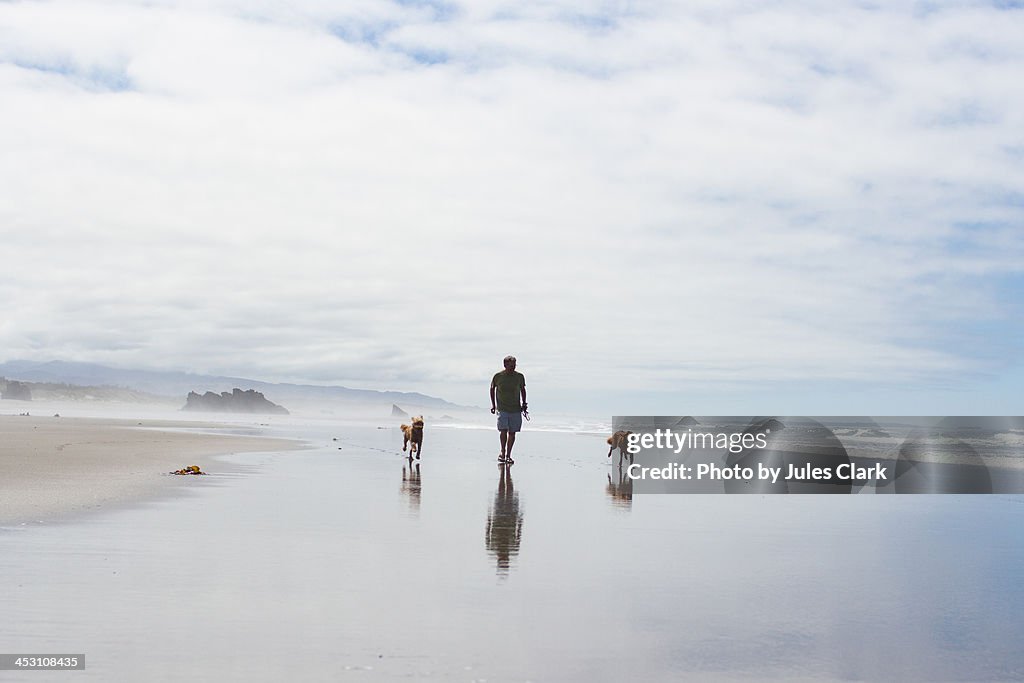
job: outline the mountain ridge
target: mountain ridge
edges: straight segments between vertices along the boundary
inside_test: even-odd
[[[478,410],[477,406],[465,406],[453,403],[441,398],[415,392],[383,391],[351,388],[339,385],[324,386],[289,383],[274,383],[251,379],[173,371],[117,368],[95,363],[56,360],[50,361],[13,360],[0,363],[0,376],[14,380],[96,386],[115,386],[167,397],[180,398],[192,391],[229,392],[236,388],[257,390],[265,394],[269,393],[279,400],[315,400],[348,403],[395,403],[434,408]]]

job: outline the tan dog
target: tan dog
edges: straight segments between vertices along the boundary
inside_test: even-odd
[[[621,430],[616,432],[606,440],[610,447],[608,456],[609,458],[617,447],[620,453],[619,464],[621,466],[624,457],[628,454],[627,450],[628,444],[628,437],[634,432]],[[634,459],[629,453],[630,463]]]
[[[420,459],[422,445],[424,422],[422,416],[412,417],[412,425],[401,424],[401,428],[403,432],[403,453],[409,446],[409,459],[411,460],[414,452],[417,460]]]

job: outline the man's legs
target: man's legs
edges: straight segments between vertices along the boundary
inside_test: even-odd
[[[516,437],[516,433],[521,427],[521,415],[499,411],[497,425],[500,435],[501,451],[499,456],[499,460],[512,463],[512,452]]]

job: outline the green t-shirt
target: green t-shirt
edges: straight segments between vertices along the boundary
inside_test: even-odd
[[[517,371],[510,372],[500,371],[493,376],[492,385],[495,389],[496,404],[499,411],[517,413],[521,411],[521,387],[525,387],[525,376]]]

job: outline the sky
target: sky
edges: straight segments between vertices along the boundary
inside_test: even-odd
[[[1022,414],[1024,373],[1024,87],[1024,2],[831,2],[723,0],[686,2],[432,1],[53,0],[0,2],[0,360],[68,360],[376,389],[419,391],[461,403],[486,405],[489,379],[510,352],[526,375],[532,411],[626,414]]]

